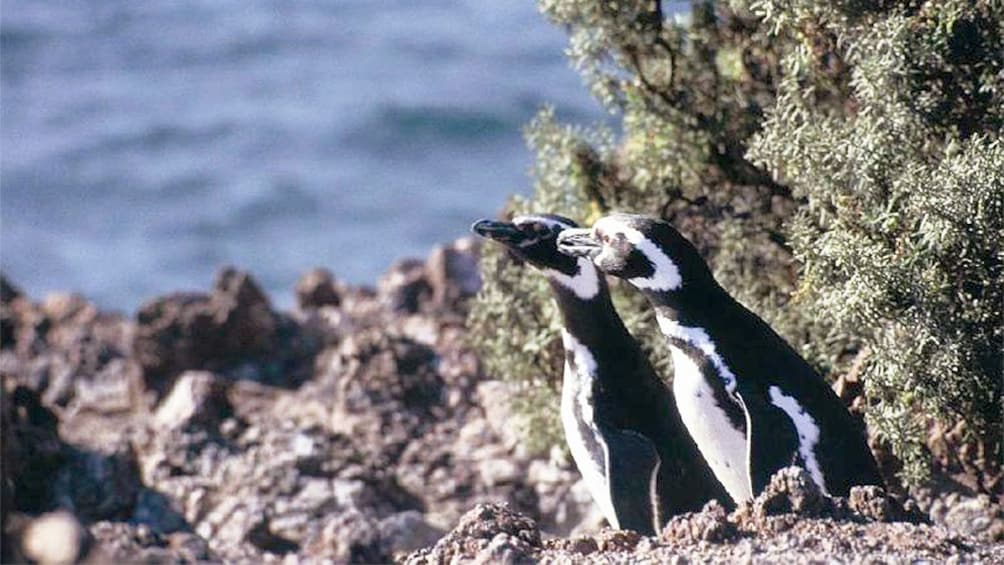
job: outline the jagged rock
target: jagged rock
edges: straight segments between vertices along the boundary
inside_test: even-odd
[[[409,339],[395,336],[384,331],[370,330],[349,337],[341,345],[322,379],[330,379],[334,384],[331,423],[331,429],[363,440],[359,443],[375,456],[385,459],[396,458],[410,438],[420,436],[426,422],[442,412],[444,384],[435,367],[436,355],[434,350]]]
[[[898,501],[889,495],[879,486],[856,486],[851,488],[847,502],[848,508],[853,512],[869,520],[881,522],[904,521],[919,521],[920,517],[912,514]]]
[[[826,514],[833,508],[831,500],[824,494],[820,490],[806,470],[800,467],[792,466],[780,470],[774,474],[766,488],[752,503],[752,512],[755,517],[762,518],[775,515],[792,513],[804,516],[821,516]]]
[[[702,541],[714,543],[723,543],[734,539],[737,534],[736,526],[729,521],[726,510],[718,501],[712,500],[706,504],[700,512],[683,514],[671,518],[661,532],[660,537],[664,540],[672,542],[694,543]]]
[[[472,560],[478,563],[519,563],[531,561],[534,552],[542,547],[540,532],[536,522],[529,517],[512,512],[506,504],[479,504],[461,518],[457,526],[431,548],[423,549],[408,556],[405,562],[410,564],[439,563],[448,563],[460,560]]]
[[[309,271],[300,277],[295,286],[295,293],[298,305],[301,310],[313,309],[327,306],[338,307],[341,303],[341,293],[331,272],[322,268],[318,268]]]
[[[24,531],[21,544],[24,556],[40,564],[67,564],[76,562],[86,549],[88,541],[87,533],[73,514],[65,511],[59,511],[41,515],[30,523]]]
[[[131,325],[120,316],[98,312],[96,307],[76,294],[51,294],[40,304],[34,304],[24,296],[19,296],[2,305],[4,344],[2,355],[5,374],[13,376],[20,384],[39,392],[44,402],[52,406],[67,407],[83,396],[88,409],[100,409],[114,387],[126,393],[115,404],[131,405],[137,400],[130,389],[133,385],[128,373],[116,374],[122,367],[130,365],[126,360],[130,352]]]
[[[425,265],[425,276],[432,291],[432,301],[437,307],[444,308],[457,307],[460,302],[477,294],[481,287],[482,281],[479,267],[480,241],[474,238],[469,237],[460,239],[446,245],[437,246],[431,253]]]
[[[155,425],[169,429],[177,429],[189,426],[200,426],[208,428],[215,428],[225,419],[231,416],[233,411],[227,398],[227,384],[211,373],[203,371],[185,371],[175,382],[169,394],[162,400],[153,417]]]
[[[380,277],[377,286],[377,293],[380,299],[391,311],[401,313],[415,313],[432,297],[433,291],[425,272],[425,263],[416,259],[404,259],[396,262]]]
[[[298,340],[296,325],[292,320],[273,311],[267,298],[249,274],[226,267],[218,273],[211,293],[176,293],[147,302],[136,312],[137,329],[133,345],[136,357],[143,369],[147,386],[159,394],[166,392],[177,375],[186,370],[206,370],[231,373],[235,376],[280,385],[291,385],[291,364],[312,355],[313,339],[302,343]]]

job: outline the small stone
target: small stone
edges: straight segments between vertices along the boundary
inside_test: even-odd
[[[191,426],[215,426],[231,415],[232,409],[227,399],[225,383],[211,373],[202,371],[187,371],[178,378],[170,392],[159,405],[154,415],[154,422],[159,427],[167,429],[179,429]]]
[[[22,548],[25,556],[41,564],[58,564],[73,563],[80,557],[86,543],[86,533],[78,521],[71,513],[64,511],[59,511],[42,515],[29,524],[22,539]]]

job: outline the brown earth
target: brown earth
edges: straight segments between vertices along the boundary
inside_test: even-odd
[[[847,500],[825,498],[797,469],[784,471],[759,499],[729,515],[713,502],[700,513],[675,517],[655,539],[601,528],[603,522],[563,451],[538,456],[523,451],[509,424],[510,385],[486,376],[464,341],[466,304],[480,286],[475,243],[462,240],[434,251],[427,261],[405,260],[395,264],[373,289],[347,287],[323,269],[306,273],[295,288],[298,306],[288,313],[276,310],[248,273],[224,268],[208,293],[176,293],[148,301],[133,319],[102,311],[78,295],[56,294],[35,303],[4,279],[0,289],[0,373],[3,377],[2,420],[2,561],[173,562],[210,561],[291,562],[326,559],[336,562],[561,561],[873,561],[926,560],[1004,561],[1004,523],[999,505],[967,492],[931,493],[906,508],[876,489],[859,489]]]

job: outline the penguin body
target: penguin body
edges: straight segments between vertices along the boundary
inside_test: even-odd
[[[882,485],[877,466],[860,430],[835,393],[804,359],[760,318],[733,299],[716,281],[695,248],[667,223],[642,216],[616,215],[600,219],[591,230],[568,230],[559,237],[559,249],[575,257],[589,256],[600,270],[627,280],[644,293],[654,308],[660,328],[671,348],[675,367],[674,390],[681,417],[712,469],[737,503],[761,493],[775,471],[792,463],[804,467],[824,492],[845,497],[853,485]]]
[[[561,420],[570,452],[598,506],[613,527],[631,529],[650,536],[658,531],[670,516],[688,511],[697,511],[713,497],[728,505],[728,496],[704,461],[679,416],[670,391],[656,374],[643,351],[624,326],[611,301],[604,279],[589,260],[569,258],[556,250],[557,235],[576,224],[556,215],[516,217],[513,223],[481,221],[472,230],[507,246],[513,254],[546,273],[564,324],[562,338],[565,358],[561,400]]]

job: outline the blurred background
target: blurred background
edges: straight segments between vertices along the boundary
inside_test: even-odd
[[[510,193],[529,192],[529,156],[519,130],[545,102],[554,104],[561,119],[586,124],[605,118],[564,56],[565,34],[538,15],[534,1],[486,2],[477,0],[316,2],[268,0],[174,2],[7,0],[2,3],[2,103],[2,223],[2,269],[12,281],[36,298],[51,290],[76,290],[103,307],[130,312],[144,299],[169,291],[207,288],[218,265],[229,263],[251,270],[281,306],[291,305],[291,286],[302,271],[320,264],[351,283],[372,283],[396,257],[425,255],[432,245],[466,234],[473,218],[496,213]]]

